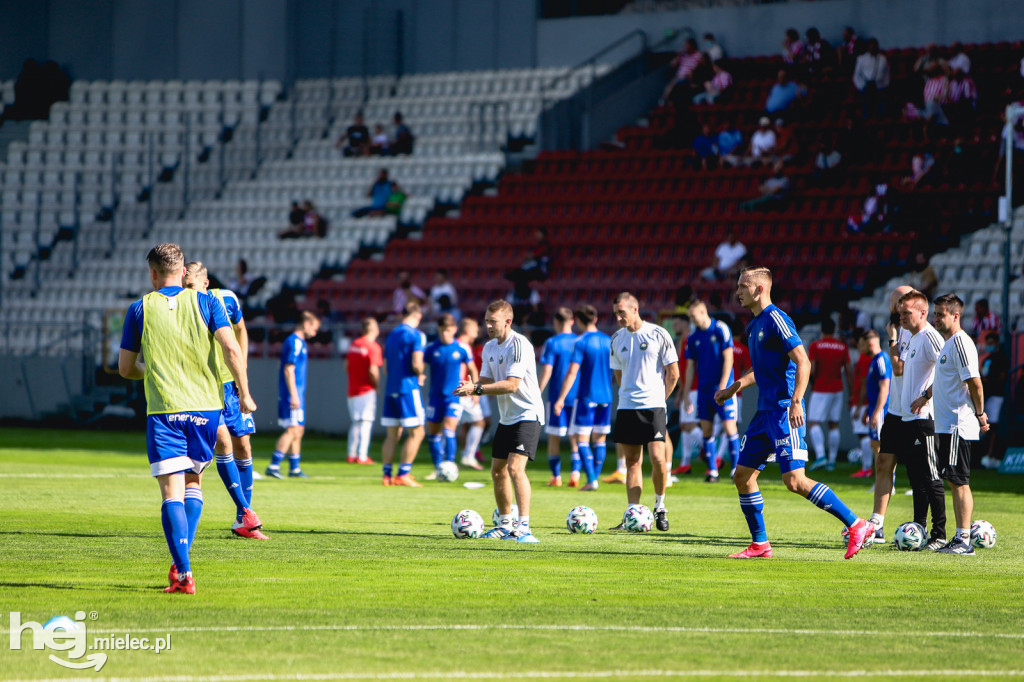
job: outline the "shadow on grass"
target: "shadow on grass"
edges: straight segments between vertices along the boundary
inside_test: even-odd
[[[0,588],[40,588],[58,590],[87,590],[91,591],[102,590],[111,590],[149,593],[158,589],[162,590],[165,585],[149,586],[144,587],[131,585],[119,584],[64,584],[33,582],[8,582],[0,581]]]
[[[152,534],[128,534],[122,533],[112,534],[108,532],[98,532],[94,533],[84,532],[42,531],[35,531],[15,530],[13,531],[0,531],[0,536],[12,535],[43,536],[61,537],[84,538],[151,538],[156,537]]]

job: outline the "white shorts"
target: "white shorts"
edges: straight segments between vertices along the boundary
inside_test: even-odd
[[[279,427],[286,429],[295,426],[304,426],[305,419],[304,410],[303,408],[290,408],[287,417],[279,417],[278,422]]]
[[[376,391],[368,391],[362,394],[348,398],[348,407],[350,418],[353,422],[358,421],[368,421],[373,422],[376,417],[377,395]]]
[[[481,396],[480,401],[476,401],[471,397],[466,396],[460,399],[460,403],[463,409],[460,419],[460,423],[465,424],[473,424],[483,420],[484,418],[482,407],[484,400]]]
[[[680,409],[679,414],[679,424],[695,424],[699,423],[697,415],[697,410],[698,390],[691,390],[689,393],[689,401],[694,410],[691,414],[687,414],[684,410]]]
[[[862,421],[862,418],[866,409],[866,406],[851,406],[850,411],[853,435],[864,436],[869,435],[869,426]]]
[[[840,419],[843,396],[843,392],[831,393],[816,393],[812,393],[807,419],[808,422],[816,422],[820,423],[831,422],[838,423]]]
[[[985,396],[985,412],[988,419],[988,423],[993,424],[998,424],[1000,412],[1002,408],[1004,398],[1001,396]]]

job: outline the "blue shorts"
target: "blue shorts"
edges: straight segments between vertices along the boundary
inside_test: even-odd
[[[201,473],[213,459],[220,410],[150,415],[147,418],[147,452],[151,468],[151,476],[157,476],[186,472]]]
[[[570,434],[579,435],[601,434],[608,435],[611,431],[611,404],[600,404],[578,399],[574,405],[569,430]]]
[[[880,442],[880,434],[882,429],[881,425],[877,430],[868,426],[868,436],[871,441]]]
[[[463,409],[459,398],[454,396],[432,396],[426,410],[426,421],[433,423],[441,423],[444,419],[451,418],[460,419],[462,414]]]
[[[723,421],[733,420],[737,420],[737,414],[735,398],[731,398],[722,405],[719,405],[714,399],[715,392],[719,389],[716,385],[707,388],[701,387],[698,390],[696,409],[698,420],[707,421],[713,421],[716,415]]]
[[[416,388],[413,392],[405,394],[385,394],[381,424],[386,427],[416,427],[424,424],[424,411],[420,391]]]
[[[548,418],[545,430],[548,435],[563,437],[569,435],[569,427],[571,415],[571,406],[565,405],[559,415],[555,415],[553,410],[554,402],[548,404]]]
[[[278,423],[281,428],[288,428],[294,426],[304,426],[305,422],[304,397],[300,403],[300,407],[295,409],[291,408],[290,403],[290,399],[287,398],[283,399],[279,397],[278,410]]]
[[[757,412],[741,438],[739,465],[762,470],[767,462],[777,462],[784,473],[804,467],[808,456],[805,440],[805,426],[795,430],[790,424],[788,409],[781,408],[773,410]]]
[[[251,414],[243,414],[240,409],[239,397],[236,385],[233,381],[223,384],[224,394],[224,407],[221,411],[218,426],[226,426],[230,435],[237,438],[255,433],[254,419]]]

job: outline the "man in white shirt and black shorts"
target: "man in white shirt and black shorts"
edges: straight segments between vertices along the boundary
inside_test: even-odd
[[[621,447],[627,462],[627,504],[639,504],[642,492],[642,465],[643,449],[647,444],[652,464],[652,480],[655,491],[654,515],[657,529],[666,532],[669,528],[664,500],[670,460],[665,445],[667,430],[666,411],[667,401],[679,379],[678,355],[674,344],[666,329],[644,321],[639,315],[637,298],[627,292],[618,295],[614,301],[613,312],[621,328],[611,337],[610,366],[619,388],[619,399],[613,434],[614,441]],[[623,528],[621,524],[612,530]]]
[[[525,470],[527,462],[535,458],[545,410],[537,379],[535,350],[528,338],[512,330],[513,309],[506,301],[496,301],[487,306],[485,325],[490,339],[484,348],[479,383],[464,380],[453,393],[459,396],[496,395],[500,421],[492,443],[492,476],[500,523],[481,537],[513,540],[519,543],[538,543],[530,529],[531,484]],[[511,507],[514,498],[519,508],[518,523],[513,522]]]
[[[960,326],[964,302],[954,294],[947,294],[935,299],[934,317],[935,327],[945,339],[935,370],[934,383],[912,407],[922,405],[929,397],[934,397],[935,429],[938,441],[938,458],[941,477],[950,483],[956,520],[956,535],[950,543],[937,551],[944,554],[975,555],[970,538],[970,529],[973,510],[973,497],[969,486],[972,446],[989,427],[984,408],[984,394],[980,374],[977,349],[972,339]]]
[[[919,291],[914,290],[901,297],[899,303],[900,325],[912,333],[907,349],[902,352],[903,380],[901,404],[903,408],[904,442],[897,454],[907,471],[913,493],[914,521],[926,527],[928,509],[931,508],[932,526],[929,541],[924,548],[934,551],[945,546],[946,533],[945,490],[938,468],[935,433],[933,400],[917,400],[928,395],[927,390],[932,386],[936,365],[945,339],[927,321],[929,303],[927,297]]]

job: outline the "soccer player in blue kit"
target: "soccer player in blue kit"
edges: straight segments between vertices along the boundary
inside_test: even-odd
[[[717,446],[714,434],[714,420],[716,415],[721,419],[723,428],[729,440],[731,467],[734,472],[739,460],[739,437],[737,427],[736,399],[731,398],[719,406],[715,401],[715,392],[725,388],[734,382],[732,332],[724,322],[711,318],[704,302],[696,301],[691,304],[689,311],[694,330],[687,339],[685,355],[688,360],[683,386],[690,386],[695,372],[698,378],[696,413],[700,422],[708,465],[707,482],[719,481]],[[682,398],[682,408],[688,413],[692,412],[688,395],[684,390]]]
[[[575,317],[584,332],[574,344],[569,366],[553,409],[556,416],[562,414],[565,404],[571,400],[572,386],[577,386],[575,402],[572,406],[569,431],[577,445],[589,482],[580,490],[589,491],[598,490],[599,478],[606,456],[606,439],[611,430],[611,406],[613,395],[610,361],[610,337],[597,329],[596,324],[598,313],[594,306],[587,304],[576,310]]]
[[[424,352],[424,359],[430,370],[430,381],[429,400],[426,410],[426,423],[429,450],[435,470],[426,480],[437,480],[442,461],[454,462],[458,450],[456,432],[463,410],[460,399],[453,394],[459,384],[464,370],[475,384],[478,376],[475,365],[469,352],[455,340],[457,322],[451,314],[443,314],[438,321],[438,340],[428,345]]]
[[[189,556],[203,505],[187,492],[201,490],[201,475],[213,458],[219,415],[224,406],[223,387],[215,361],[214,346],[219,344],[224,353],[224,361],[237,386],[240,413],[249,414],[257,407],[249,392],[244,359],[223,309],[212,296],[181,287],[186,264],[179,246],[165,242],[151,249],[147,257],[153,291],[131,305],[126,315],[118,362],[121,377],[144,381],[147,404],[147,450],[152,476],[157,478],[162,498],[162,526],[173,561],[169,585],[163,592],[192,594],[196,592]],[[145,364],[138,362],[141,351]]]
[[[301,442],[304,434],[305,416],[305,394],[308,358],[308,350],[306,341],[317,334],[320,324],[319,318],[313,312],[305,311],[300,314],[299,322],[292,334],[283,342],[279,373],[278,425],[285,429],[277,441],[270,464],[265,471],[266,476],[281,479],[280,464],[286,455],[289,460],[289,477],[308,478],[301,468]]]
[[[739,494],[740,504],[752,536],[752,544],[729,558],[770,558],[773,553],[767,535],[762,512],[763,500],[757,484],[758,475],[768,461],[778,462],[785,486],[842,521],[849,529],[846,560],[856,555],[874,530],[874,526],[853,514],[828,486],[807,478],[804,469],[807,458],[803,398],[808,385],[810,361],[792,319],[771,303],[772,273],[766,267],[748,267],[741,271],[737,285],[737,297],[741,305],[756,315],[748,330],[752,370],[726,388],[716,392],[715,399],[720,406],[732,398],[737,391],[758,385],[758,410],[748,427],[741,443],[739,463],[733,478]]]
[[[554,413],[554,407],[556,403],[569,367],[574,345],[579,337],[572,333],[574,316],[572,310],[562,307],[554,313],[555,335],[546,340],[539,362],[540,366],[539,385],[541,392],[548,388],[548,419],[545,428],[548,438],[548,461],[552,476],[547,485],[553,487],[562,487],[560,446],[562,438],[569,436],[569,412]],[[570,439],[571,447],[571,471],[568,486],[578,487],[582,462],[574,439]],[[570,386],[569,395],[566,399],[571,405],[576,395],[576,381]]]
[[[411,474],[411,468],[424,435],[424,412],[421,395],[421,387],[424,381],[424,335],[417,329],[422,319],[422,309],[416,301],[407,301],[403,308],[402,323],[391,332],[386,339],[384,358],[387,377],[381,423],[388,430],[382,448],[383,486],[423,487]],[[403,430],[408,433],[402,447],[398,471],[393,473],[393,464]]]

